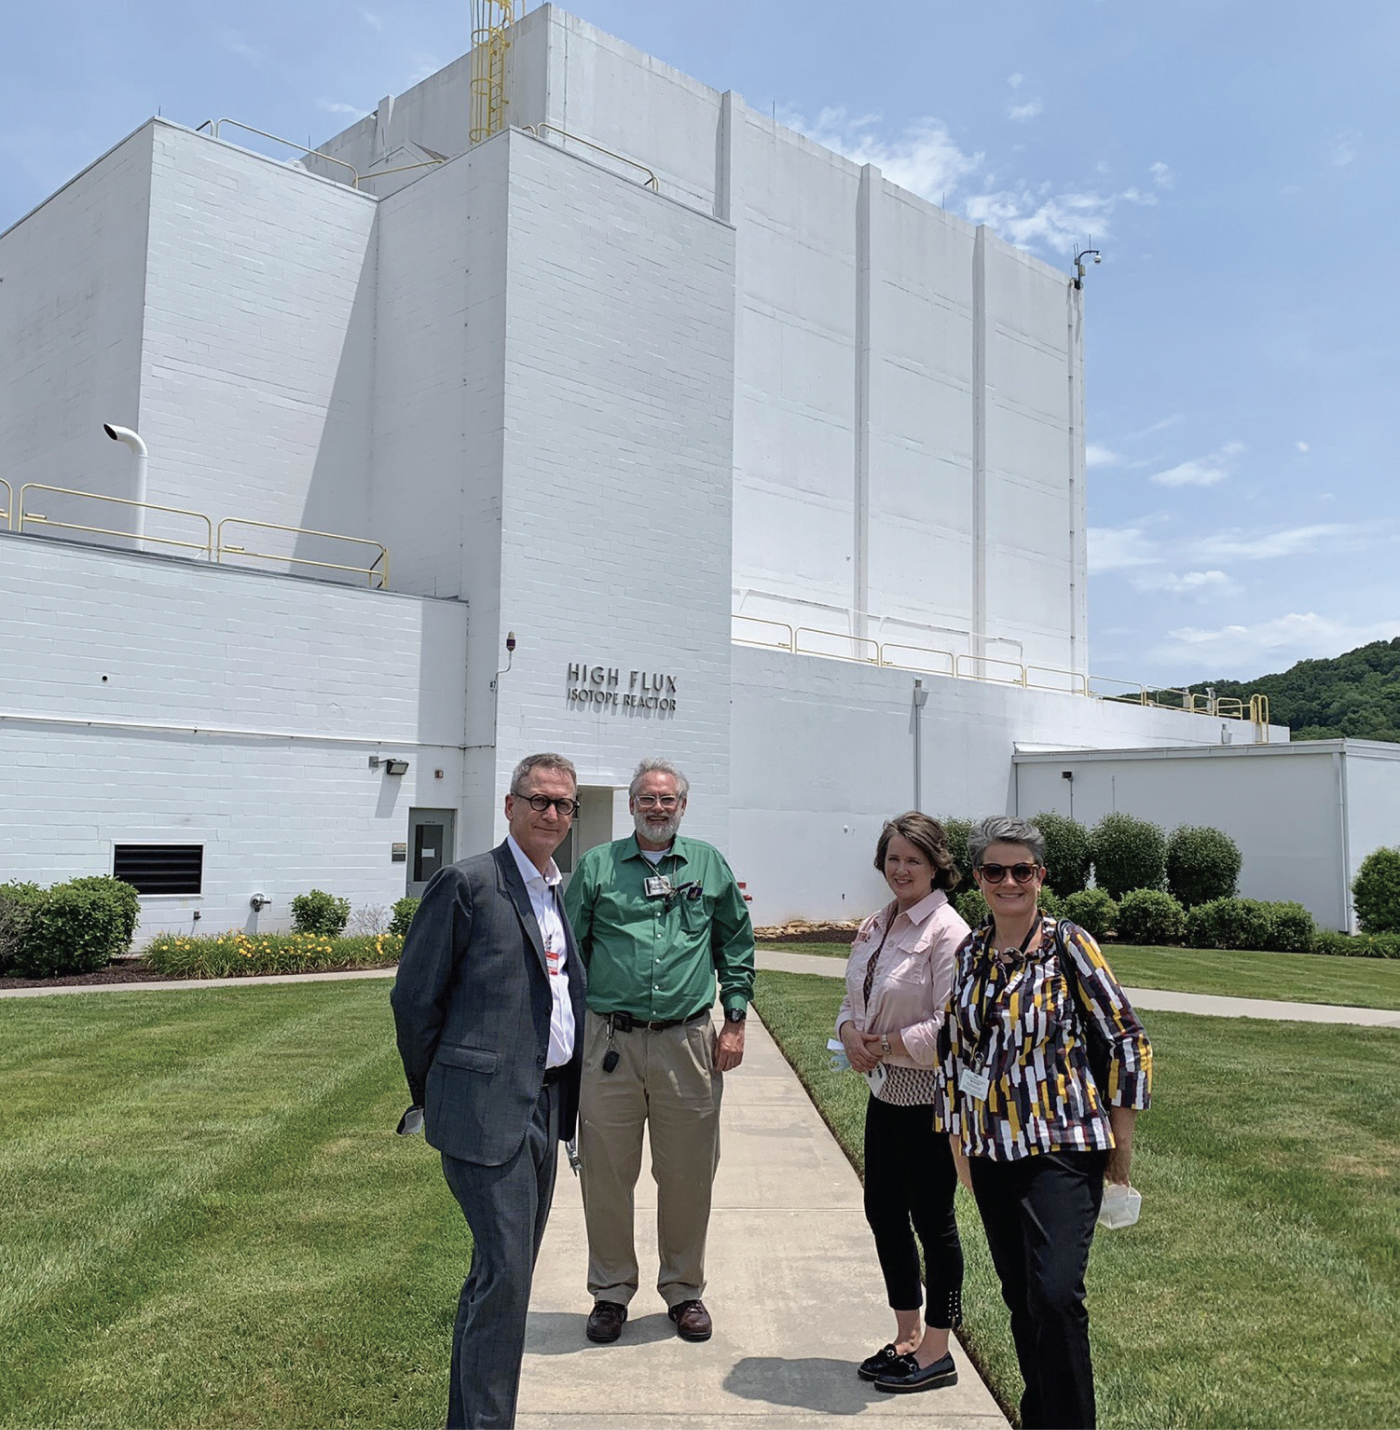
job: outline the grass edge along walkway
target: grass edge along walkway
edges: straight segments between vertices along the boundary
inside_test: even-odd
[[[1147,1020],[1157,1060],[1154,1106],[1139,1123],[1133,1181],[1144,1193],[1144,1221],[1126,1233],[1098,1232],[1088,1280],[1101,1424],[1105,1427],[1365,1426],[1393,1423],[1400,1312],[1400,1262],[1392,1233],[1400,1212],[1395,1166],[1400,1165],[1400,1033],[1390,1030],[1154,1014]],[[866,1088],[859,1078],[829,1070],[824,1045],[842,993],[834,979],[813,975],[760,972],[755,1002],[760,1014],[858,1172]],[[1018,1399],[1020,1384],[1003,1307],[973,1203],[960,1190],[958,1211],[968,1265],[963,1344],[1001,1404]]]

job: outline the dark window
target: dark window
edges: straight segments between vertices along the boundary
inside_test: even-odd
[[[113,875],[132,885],[141,894],[199,894],[202,888],[203,846],[198,844],[128,844],[115,846]]]

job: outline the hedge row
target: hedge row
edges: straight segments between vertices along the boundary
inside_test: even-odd
[[[147,962],[156,973],[185,978],[220,978],[258,975],[353,970],[393,966],[398,961],[404,942],[402,936],[390,933],[352,937],[333,937],[308,933],[253,935],[232,931],[214,936],[161,935],[151,943],[144,954]]]
[[[87,973],[105,966],[113,957],[128,950],[139,915],[139,899],[134,887],[110,877],[80,877],[45,889],[34,883],[11,883],[0,885],[0,976],[43,978]]]

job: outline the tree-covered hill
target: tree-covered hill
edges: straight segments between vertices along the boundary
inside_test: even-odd
[[[1294,739],[1309,740],[1347,737],[1400,743],[1400,638],[1368,644],[1333,659],[1303,660],[1284,673],[1264,676],[1245,683],[1221,680],[1200,683],[1189,688],[1199,695],[1212,685],[1218,696],[1246,697],[1256,692],[1269,696],[1271,721],[1289,726]]]

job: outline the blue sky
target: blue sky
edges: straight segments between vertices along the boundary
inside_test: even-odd
[[[1400,71],[1400,7],[1391,0],[1353,0],[1330,8],[1300,0],[1002,0],[994,6],[899,0],[869,7],[642,0],[574,0],[575,13],[717,88],[729,88],[850,156],[879,163],[891,178],[1066,267],[1076,246],[1100,246],[1104,262],[1087,277],[1091,668],[1097,673],[1173,684],[1225,674],[1246,679],[1400,632],[1400,531],[1396,498],[1400,307],[1393,258],[1400,192],[1394,76]],[[210,6],[2,1],[6,43],[0,56],[0,229],[12,222],[155,111],[187,125],[226,115],[296,139],[326,136],[466,50],[470,5],[421,0]]]

